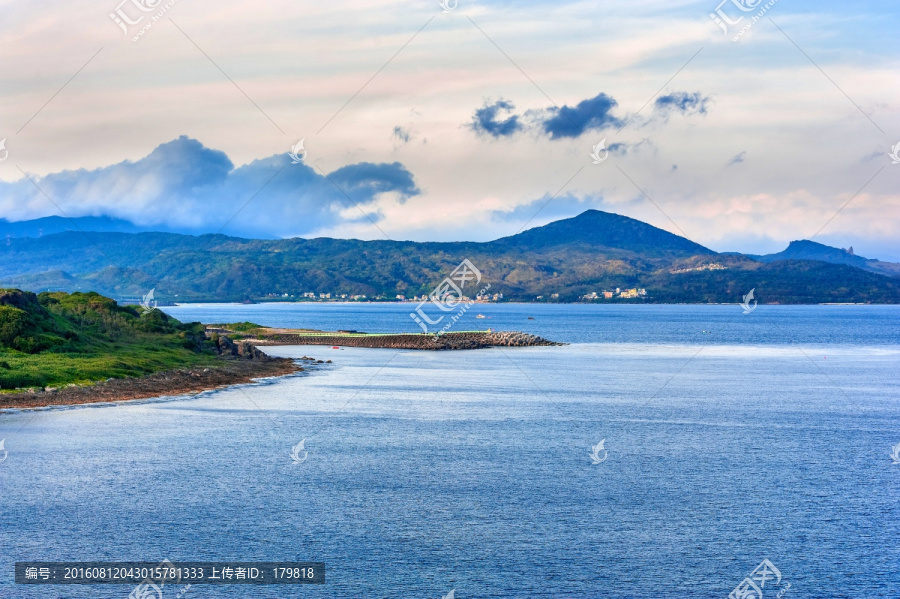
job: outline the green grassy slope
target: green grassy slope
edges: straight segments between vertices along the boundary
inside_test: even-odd
[[[206,339],[203,326],[198,323],[184,324],[157,310],[143,314],[134,308],[116,305],[114,301],[95,293],[34,293],[12,289],[0,289],[0,389],[5,391],[33,387],[56,387],[67,384],[83,384],[107,379],[141,375],[187,366],[212,365],[217,362],[213,342]]]

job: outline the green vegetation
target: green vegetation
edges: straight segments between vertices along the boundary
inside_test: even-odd
[[[10,285],[26,289],[94,290],[110,296],[140,298],[152,288],[161,301],[280,301],[301,299],[302,293],[364,295],[369,299],[421,296],[429,293],[466,257],[484,276],[477,290],[489,283],[489,294],[503,294],[505,301],[580,301],[585,294],[618,288],[646,288],[646,298],[608,301],[636,303],[738,302],[752,288],[763,303],[863,302],[900,304],[900,279],[883,276],[891,271],[883,264],[808,245],[759,260],[736,254],[722,254],[632,218],[591,210],[580,215],[490,242],[421,243],[404,241],[335,239],[294,239],[254,240],[215,235],[190,236],[165,233],[92,233],[89,238],[79,232],[61,233],[38,238],[14,239],[0,252],[0,276]],[[700,270],[713,262],[725,270]],[[828,263],[839,259],[849,263]]]
[[[215,326],[219,326],[228,330],[239,332],[248,332],[264,328],[263,326],[252,322],[245,321],[243,322],[229,323],[222,325],[212,325]]]
[[[118,306],[115,301],[93,292],[68,294],[63,292],[36,294],[15,289],[0,289],[0,389],[7,390],[90,383],[112,378],[138,376],[171,369],[201,365],[211,365],[217,362],[214,343],[206,338],[204,326],[199,323],[181,323],[158,310],[142,313],[131,306]]]

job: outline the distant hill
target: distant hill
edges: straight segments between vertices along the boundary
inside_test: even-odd
[[[852,253],[852,248],[846,249],[839,249],[808,240],[792,241],[786,249],[779,253],[764,255],[748,255],[753,259],[768,263],[786,259],[797,260],[812,260],[825,262],[833,264],[842,264],[889,276],[900,277],[900,264],[865,258]]]
[[[623,250],[657,256],[668,254],[681,255],[715,254],[715,252],[689,240],[632,218],[591,209],[584,212],[576,217],[553,222],[544,226],[531,229],[510,237],[502,238],[491,243],[495,246],[503,246],[534,250],[577,244],[582,244],[588,247]]]
[[[900,282],[872,270],[872,261],[841,263],[820,259],[829,252],[792,255],[789,260],[719,253],[653,226],[623,216],[592,210],[579,215],[490,242],[421,243],[404,241],[335,239],[244,239],[220,235],[195,236],[158,232],[63,232],[38,238],[15,238],[0,246],[0,278],[6,286],[35,290],[94,290],[113,297],[139,297],[153,288],[160,301],[230,301],[296,298],[304,293],[363,294],[368,297],[425,296],[464,259],[469,259],[481,272],[491,291],[515,301],[580,301],[584,295],[606,290],[644,288],[648,295],[624,301],[659,302],[736,302],[753,287],[762,303],[872,302],[900,304]]]
[[[14,238],[38,238],[49,235],[66,232],[117,232],[121,233],[164,232],[192,235],[201,234],[205,232],[184,227],[172,229],[156,225],[152,226],[138,225],[127,220],[104,216],[91,216],[67,218],[59,216],[50,216],[30,220],[10,222],[6,219],[0,218],[0,239],[7,237]]]
[[[128,232],[133,233],[146,230],[128,221],[109,217],[82,217],[70,219],[58,216],[51,216],[31,220],[12,222],[5,219],[0,219],[0,236],[36,238],[68,231]]]

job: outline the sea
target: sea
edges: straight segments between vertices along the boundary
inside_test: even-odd
[[[271,355],[324,360],[295,375],[197,394],[131,402],[0,412],[0,598],[127,598],[135,585],[15,585],[13,564],[26,561],[315,562],[325,564],[323,584],[164,586],[147,598],[615,598],[900,598],[900,306],[758,306],[749,312],[736,305],[639,305],[475,304],[454,326],[454,330],[520,330],[567,345],[438,352],[320,346],[267,346]],[[274,303],[251,305],[188,305],[160,308],[182,321],[388,332],[418,332],[411,304]]]

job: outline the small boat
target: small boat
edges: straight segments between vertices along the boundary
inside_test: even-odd
[[[484,315],[480,314],[476,315],[477,320],[478,319],[482,319],[487,318]]]
[[[535,318],[533,317],[529,317],[526,319],[531,320],[535,320]]]
[[[333,350],[337,350],[341,348],[338,346],[332,346],[332,347]]]

